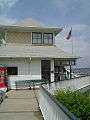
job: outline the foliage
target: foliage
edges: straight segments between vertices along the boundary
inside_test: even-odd
[[[90,91],[89,90],[85,92],[84,95],[85,95],[90,98]]]
[[[5,32],[1,32],[0,30],[0,39],[5,39]]]
[[[3,44],[2,40],[5,40],[5,32],[1,31],[0,32],[0,47],[2,43]]]
[[[58,90],[56,91],[55,91],[54,95],[56,99],[64,105],[75,115],[81,120],[90,120],[90,102],[89,99],[90,101],[89,96],[88,98],[86,94],[82,94],[81,92],[75,92],[77,91],[74,92],[70,90]]]

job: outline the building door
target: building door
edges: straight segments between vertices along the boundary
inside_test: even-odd
[[[50,80],[48,81],[50,82],[51,81],[50,78],[50,71],[51,67],[50,60],[42,60],[41,63],[41,71],[42,79]]]
[[[7,75],[18,75],[18,68],[16,67],[7,67]]]

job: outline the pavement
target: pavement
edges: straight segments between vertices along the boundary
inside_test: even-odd
[[[7,95],[8,96],[0,106],[0,120],[43,120],[43,118],[39,108],[37,98],[36,96],[38,96],[38,91],[40,90],[16,90],[18,91],[14,90],[12,90],[8,92]]]

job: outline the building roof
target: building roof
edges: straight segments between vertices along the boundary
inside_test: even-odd
[[[0,30],[4,31],[2,30],[6,31],[10,31],[23,32],[44,32],[55,33],[55,35],[56,35],[64,29],[62,28],[58,28],[44,27],[28,27],[14,26],[0,26]]]
[[[9,25],[0,25],[0,30],[13,31],[27,32],[51,32],[55,33],[56,36],[59,32],[61,32],[63,28],[54,27],[50,27],[46,26],[41,23],[37,22],[37,21],[30,18],[26,18],[28,19],[25,19],[21,21],[16,23],[17,24]]]
[[[1,46],[0,49],[0,58],[5,58],[9,57],[13,58],[20,57],[25,58],[29,57],[34,58],[53,58],[68,59],[75,59],[78,57],[72,56],[73,55],[66,53],[68,52],[61,51],[63,50],[56,48],[58,47],[52,46],[28,46],[30,45],[26,46],[22,46],[18,45],[16,46],[12,45],[14,46],[8,45],[4,46]]]
[[[25,19],[20,21],[15,24],[16,26],[27,27],[44,27],[46,26],[41,23],[31,18],[27,18]]]

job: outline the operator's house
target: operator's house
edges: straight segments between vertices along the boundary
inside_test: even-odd
[[[72,64],[75,64],[76,57],[63,51],[62,50],[57,48],[55,44],[55,39],[56,35],[62,31],[62,28],[45,27],[30,19],[28,19],[26,20],[11,26],[3,26],[5,25],[0,26],[0,36],[1,42],[3,42],[6,44],[0,46],[0,64],[7,67],[8,80],[10,85],[11,89],[15,89],[15,81],[22,80],[30,80],[34,79],[34,80],[38,79],[43,80],[41,79],[45,79],[49,80],[49,82],[61,80],[65,79],[66,77],[70,77],[66,74],[65,67],[66,66],[68,66]]]

